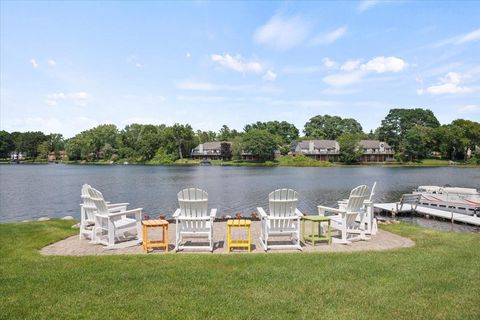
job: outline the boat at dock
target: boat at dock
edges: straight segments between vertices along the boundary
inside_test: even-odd
[[[447,185],[443,187],[437,186],[419,186],[412,194],[421,194],[419,205],[431,207],[441,210],[469,215],[479,214],[480,210],[480,192],[473,188],[452,187]]]

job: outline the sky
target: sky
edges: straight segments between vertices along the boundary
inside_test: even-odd
[[[241,131],[246,124],[258,121],[286,120],[301,129],[312,116],[327,114],[357,119],[366,131],[377,128],[390,109],[396,107],[431,109],[442,124],[458,118],[480,121],[480,1],[432,1],[258,2],[208,2],[102,1],[34,2],[0,1],[0,129],[8,131],[42,131],[46,133],[62,133],[67,138],[100,124],[112,123],[121,128],[130,123],[159,124],[189,123],[195,129],[218,131],[223,124]]]

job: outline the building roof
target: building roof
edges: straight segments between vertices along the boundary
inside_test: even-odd
[[[361,140],[360,143],[363,148],[370,149],[378,149],[380,148],[380,144],[382,143],[385,145],[382,147],[387,148],[391,148],[387,143],[382,141],[376,140]]]
[[[203,143],[203,150],[220,150],[221,148],[221,144],[224,143],[232,144],[232,142],[226,141],[215,141],[213,142],[207,142]],[[200,144],[193,149],[198,151],[200,148]]]
[[[301,149],[309,149],[309,147],[310,141],[313,141],[315,150],[316,149],[336,149],[338,145],[336,140],[305,140],[298,143]]]

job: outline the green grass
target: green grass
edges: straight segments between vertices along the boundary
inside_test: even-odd
[[[0,225],[0,319],[139,319],[159,318],[174,319],[308,319],[478,319],[480,315],[480,235],[440,232],[405,224],[384,226],[388,230],[416,240],[416,247],[383,252],[289,254],[285,253],[226,255],[196,254],[169,254],[120,256],[64,257],[41,256],[38,251],[41,247],[78,232],[70,228],[72,222],[53,220],[51,221]]]

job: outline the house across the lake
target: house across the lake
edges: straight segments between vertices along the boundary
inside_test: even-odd
[[[306,140],[295,143],[289,155],[294,156],[302,154],[315,160],[324,161],[336,162],[340,161],[340,144],[335,140]],[[363,152],[359,162],[378,162],[393,161],[394,150],[385,142],[377,140],[360,140],[360,147]],[[221,147],[221,143],[227,143],[232,147],[232,142],[222,141],[224,142],[207,142],[200,144],[192,150],[191,155],[192,159],[203,160],[222,160]],[[242,160],[246,160],[257,161],[258,157],[250,152],[242,151]],[[275,152],[274,159],[278,158],[281,153]]]
[[[199,160],[222,160],[223,158],[221,152],[221,147],[222,143],[226,143],[232,146],[232,142],[224,141],[218,141],[214,142],[207,142],[200,144],[194,148],[191,152],[191,158]]]
[[[393,156],[394,152],[391,146],[390,146],[385,142],[377,140],[361,140],[360,143],[361,147],[363,150],[363,154],[360,160],[362,162],[379,162],[392,161],[394,160]]]
[[[333,140],[305,140],[297,143],[293,152],[292,155],[302,154],[308,157],[316,160],[325,161],[331,161],[335,162],[339,160],[340,147],[337,141]]]

